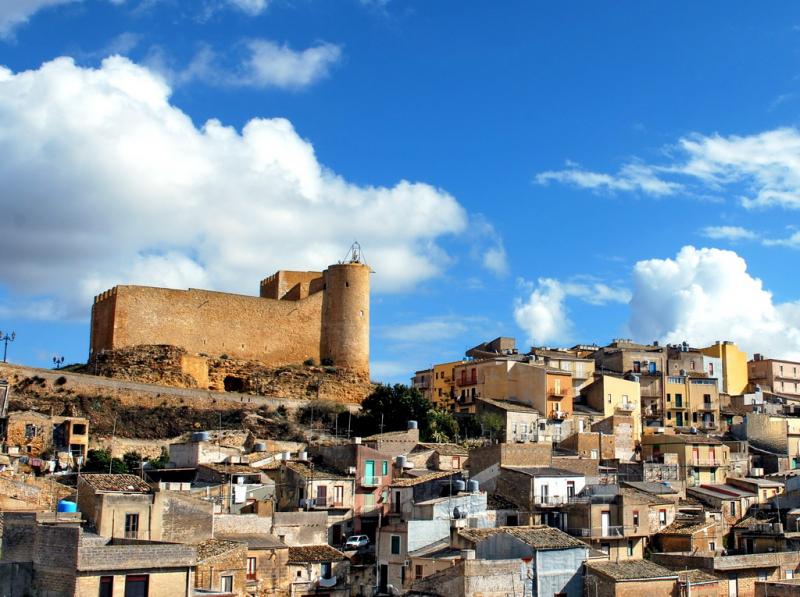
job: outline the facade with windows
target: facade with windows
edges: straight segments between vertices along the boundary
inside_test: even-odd
[[[759,385],[762,391],[775,393],[800,400],[800,362],[765,358],[760,354],[755,354],[753,359],[747,363],[748,382],[752,390]]]

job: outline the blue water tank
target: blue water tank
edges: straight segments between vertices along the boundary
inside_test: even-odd
[[[57,513],[77,513],[77,503],[63,499],[58,501],[57,506]]]

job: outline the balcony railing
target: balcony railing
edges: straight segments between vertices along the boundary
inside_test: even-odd
[[[718,406],[718,403],[714,402],[703,402],[699,405],[698,406],[698,410],[702,410],[709,411],[717,410]]]
[[[534,504],[538,506],[559,506],[568,503],[569,497],[565,496],[548,495],[546,496],[539,495],[534,497]]]
[[[718,459],[714,458],[702,458],[696,457],[698,458],[693,457],[691,460],[691,466],[721,466],[722,462]]]
[[[348,507],[349,509],[350,505],[346,506],[342,500],[337,500],[334,498],[329,497],[327,498],[318,497],[311,500],[311,506],[318,509],[326,509],[330,508],[335,509]]]
[[[615,526],[606,526],[608,527],[574,528],[570,528],[566,531],[571,535],[578,537],[595,538],[607,538],[622,537],[626,536],[626,532],[633,532],[637,527]]]
[[[365,476],[361,478],[361,486],[366,487],[378,487],[381,483],[381,476]]]

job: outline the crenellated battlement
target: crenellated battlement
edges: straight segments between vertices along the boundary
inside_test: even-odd
[[[94,297],[94,304],[104,301],[116,296],[118,291],[118,287],[114,285],[114,287],[99,294]]]

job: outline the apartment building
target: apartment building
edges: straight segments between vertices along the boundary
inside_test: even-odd
[[[779,394],[793,399],[800,400],[800,362],[766,358],[760,354],[755,354],[753,359],[747,363],[748,380],[751,387],[759,386],[763,391]]]
[[[641,436],[642,430],[641,395],[640,396],[641,387],[638,382],[611,375],[595,375],[594,381],[583,390],[582,395],[588,406],[602,413],[604,417],[610,417],[616,415],[626,415],[632,417],[633,427],[633,441],[638,441]]]
[[[664,426],[674,428],[693,428],[708,431],[717,431],[720,426],[720,401],[717,380],[713,378],[689,376],[682,369],[680,375],[669,375],[666,379],[665,390],[666,388]]]
[[[533,362],[541,364],[547,367],[571,372],[574,396],[579,395],[584,388],[593,382],[595,367],[595,361],[590,358],[579,356],[578,351],[568,350],[557,350],[540,347],[532,347],[528,355]]]
[[[645,433],[642,437],[642,457],[644,461],[678,465],[679,479],[686,481],[689,486],[699,485],[705,483],[722,483],[727,477],[731,450],[718,439],[698,434],[662,433]]]

